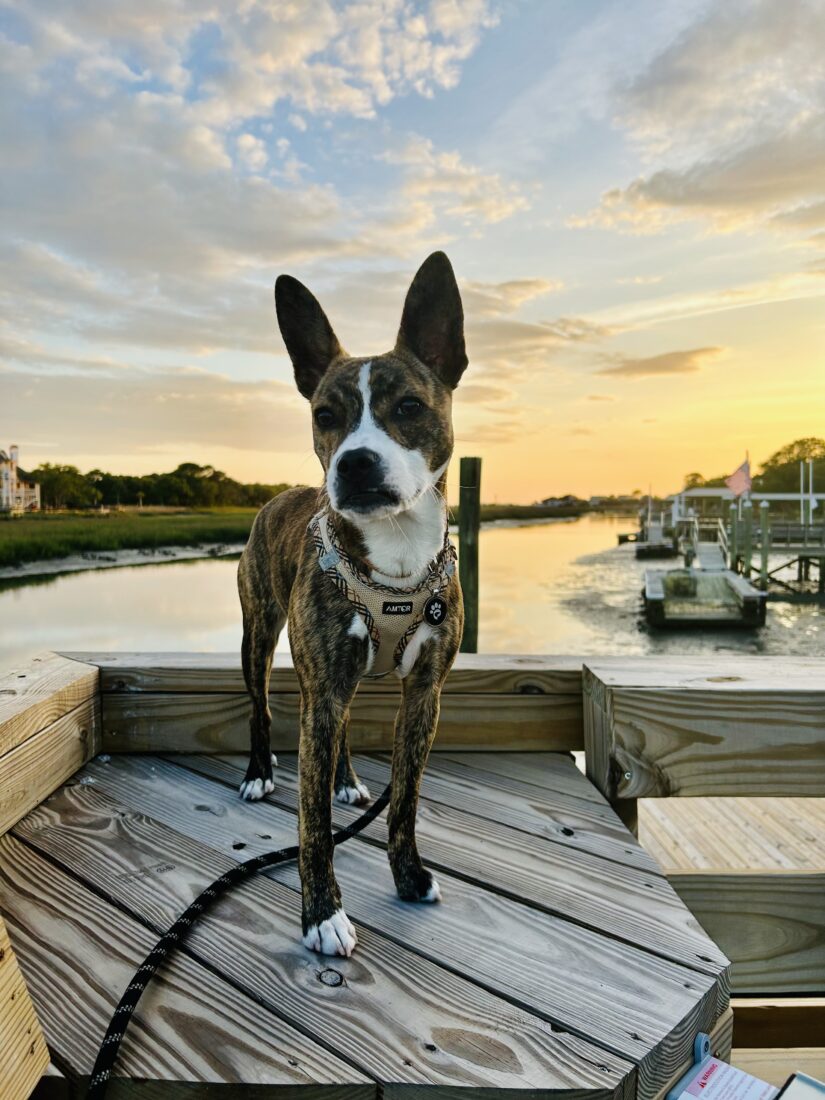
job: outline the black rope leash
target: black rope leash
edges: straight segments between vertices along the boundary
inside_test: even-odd
[[[202,891],[158,941],[137,971],[122,997],[109,1024],[94,1065],[87,1094],[87,1100],[103,1100],[120,1047],[139,1000],[158,968],[185,939],[192,925],[215,901],[233,887],[263,869],[296,859],[299,853],[299,845],[258,855],[230,869]],[[337,845],[357,835],[379,815],[389,802],[390,788],[389,784],[378,799],[354,822],[333,834],[333,845]]]

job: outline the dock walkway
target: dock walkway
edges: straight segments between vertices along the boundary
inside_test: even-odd
[[[704,572],[717,572],[726,571],[728,567],[722,547],[718,542],[701,541],[696,544],[696,552],[695,561]]]
[[[728,963],[667,882],[664,875],[566,753],[434,753],[424,780],[418,832],[422,855],[438,876],[445,901],[433,907],[398,902],[386,860],[386,825],[381,819],[336,851],[336,869],[360,942],[351,960],[314,956],[299,944],[300,896],[295,865],[273,869],[222,900],[194,929],[185,947],[148,989],[120,1055],[119,1074],[142,1079],[147,1098],[211,1095],[209,1084],[232,1083],[231,1095],[352,1098],[508,1094],[654,1100],[686,1065],[697,1030],[714,1031],[722,1054],[730,1049]],[[274,793],[264,803],[241,803],[236,792],[245,762],[239,755],[122,755],[96,757],[0,840],[0,893],[4,917],[55,1062],[67,1078],[83,1082],[119,995],[155,938],[207,883],[236,862],[295,841],[298,766],[293,755],[282,756]],[[389,757],[379,753],[354,760],[360,775],[376,795],[389,778]],[[336,825],[352,821],[358,810],[335,805]]]

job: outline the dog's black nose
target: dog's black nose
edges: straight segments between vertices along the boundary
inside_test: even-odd
[[[363,447],[347,451],[339,457],[337,464],[337,471],[340,477],[348,482],[355,483],[365,481],[377,470],[380,459],[377,453],[367,448]]]

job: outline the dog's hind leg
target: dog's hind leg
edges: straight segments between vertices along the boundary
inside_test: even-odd
[[[245,778],[240,787],[241,797],[247,800],[259,800],[274,789],[273,766],[276,762],[271,751],[271,715],[268,699],[272,657],[278,637],[286,622],[286,616],[274,602],[264,607],[256,607],[251,616],[244,607],[244,625],[242,647],[242,663],[245,682],[252,702],[252,713],[250,719],[250,758]]]
[[[367,787],[358,777],[351,762],[348,736],[349,728],[349,715],[347,714],[341,729],[338,757],[336,768],[334,788],[334,798],[341,803],[355,805],[366,805],[370,800],[370,793]]]

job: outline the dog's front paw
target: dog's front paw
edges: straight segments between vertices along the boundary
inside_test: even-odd
[[[334,955],[350,957],[357,943],[356,930],[341,907],[330,918],[321,922],[310,926],[302,938],[303,945],[309,949],[325,955]]]
[[[396,879],[398,895],[402,900],[425,903],[436,903],[442,900],[439,884],[431,872],[422,867],[415,872],[400,876]]]
[[[353,805],[365,805],[369,803],[371,796],[368,788],[361,781],[357,781],[353,784],[344,786],[336,789],[335,794],[335,799],[338,803]]]
[[[245,778],[239,789],[242,799],[250,801],[259,800],[274,790],[274,781],[272,775],[272,767],[277,766],[277,757],[272,753],[269,766],[262,767],[255,762],[250,762]]]

